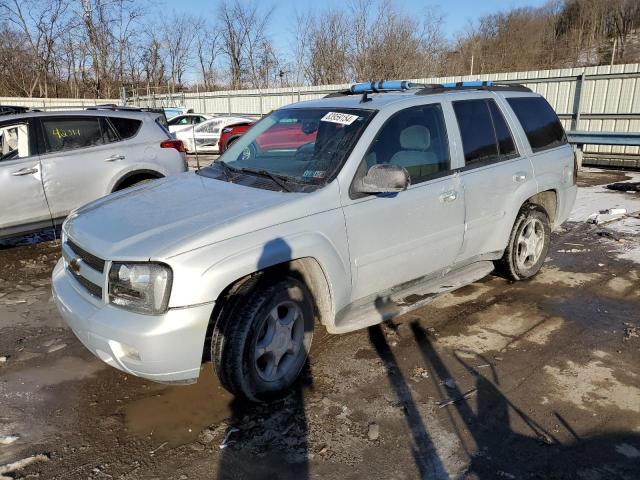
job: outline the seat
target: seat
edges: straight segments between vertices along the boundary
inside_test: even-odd
[[[427,127],[420,125],[412,125],[402,130],[399,137],[401,150],[395,153],[391,158],[389,163],[404,167],[409,173],[412,178],[412,183],[416,183],[419,179],[439,171],[440,169],[440,163],[436,155],[430,150],[431,144],[431,136],[430,131]]]

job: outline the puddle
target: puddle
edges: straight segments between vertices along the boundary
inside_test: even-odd
[[[219,422],[231,416],[230,403],[234,397],[221,387],[212,370],[211,365],[205,365],[202,369],[197,383],[192,385],[176,386],[171,386],[152,396],[138,400],[128,405],[125,410],[127,429],[138,436],[150,436],[159,443],[167,442],[171,448],[193,441],[204,428]]]
[[[102,369],[106,368],[105,364],[97,360],[86,361],[78,357],[67,356],[45,366],[41,365],[21,371],[6,374],[3,379],[9,391],[6,395],[11,395],[11,391],[22,392],[33,392],[44,387],[56,385],[70,381],[76,381],[91,377]]]

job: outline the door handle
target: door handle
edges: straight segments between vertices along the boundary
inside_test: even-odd
[[[19,170],[15,171],[10,174],[13,176],[18,176],[31,175],[36,173],[39,171],[37,167],[31,167],[29,168],[23,168]]]
[[[457,198],[457,192],[452,190],[444,193],[440,195],[440,201],[444,203],[447,202],[452,202],[456,200]]]
[[[114,155],[105,159],[106,162],[112,162],[126,159],[124,155]]]
[[[513,181],[517,183],[521,183],[525,181],[527,177],[526,173],[520,172],[517,173],[513,175]]]

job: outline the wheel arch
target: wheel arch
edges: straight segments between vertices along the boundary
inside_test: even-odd
[[[551,225],[554,226],[558,217],[558,195],[556,190],[551,189],[549,190],[543,191],[536,194],[529,198],[525,203],[536,205],[543,209],[549,218]]]
[[[234,142],[239,138],[243,136],[243,134],[235,134],[226,139],[224,146],[224,150],[226,151],[229,147],[230,144]]]
[[[150,169],[139,169],[128,172],[123,175],[116,181],[111,189],[112,193],[122,189],[130,186],[140,181],[148,179],[157,179],[162,178],[166,175],[158,171]]]

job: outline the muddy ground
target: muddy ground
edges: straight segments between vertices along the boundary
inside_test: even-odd
[[[391,324],[336,337],[317,330],[309,364],[302,381],[286,399],[268,406],[240,403],[220,388],[206,363],[196,385],[168,387],[132,377],[106,366],[86,351],[67,328],[52,303],[49,276],[60,250],[56,240],[0,250],[0,358],[0,420],[0,478],[93,479],[379,479],[453,478],[476,479],[640,479],[640,297],[640,220],[631,217],[602,226],[574,220],[554,234],[548,262],[534,280],[512,283],[494,275],[441,298]],[[597,185],[627,178],[620,172],[581,174],[581,203],[597,201],[603,208],[638,199],[640,194],[606,193]]]

